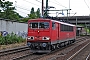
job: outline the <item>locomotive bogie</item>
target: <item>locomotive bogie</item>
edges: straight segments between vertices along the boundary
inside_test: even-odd
[[[51,48],[50,43],[42,42],[32,42],[31,45],[28,45],[29,42],[27,42],[27,44],[30,48],[31,52],[35,52],[33,53],[38,52],[44,52],[42,53],[46,52],[50,52],[51,50]]]

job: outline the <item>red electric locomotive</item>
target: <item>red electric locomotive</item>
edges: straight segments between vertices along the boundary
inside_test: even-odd
[[[61,47],[75,42],[76,36],[76,26],[74,25],[63,22],[58,21],[49,19],[37,18],[39,19],[32,19],[28,21],[28,29],[27,40],[27,44],[29,47],[31,51],[32,52],[36,53],[36,52],[40,53],[41,52],[49,52],[57,48],[60,48]]]

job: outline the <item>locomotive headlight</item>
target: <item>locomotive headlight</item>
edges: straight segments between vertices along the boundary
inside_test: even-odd
[[[30,37],[26,38],[29,40],[30,40]]]
[[[46,47],[47,44],[46,43],[42,43],[42,46],[45,47]]]
[[[42,40],[50,40],[50,37],[43,37]]]
[[[29,46],[31,46],[31,43],[29,42],[26,44]]]
[[[35,37],[31,36],[26,39],[30,40],[34,40],[34,38]]]

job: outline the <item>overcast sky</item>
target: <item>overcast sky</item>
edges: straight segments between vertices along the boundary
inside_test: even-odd
[[[54,9],[58,10],[56,9],[60,10],[65,9],[69,9],[70,8],[71,9],[70,14],[71,12],[70,16],[76,15],[77,16],[88,16],[90,13],[90,0],[48,0],[49,2],[48,1],[49,6],[52,6],[56,8],[52,8],[50,9]],[[13,5],[16,7],[16,11],[22,16],[26,17],[28,13],[29,15],[30,13],[30,11],[33,6],[35,11],[38,9],[36,8],[40,8],[41,11],[41,4],[42,0],[7,0],[5,1],[10,1],[14,3]],[[50,14],[50,16],[56,16],[56,12],[49,12],[53,14]],[[65,17],[66,15],[67,17],[67,11],[63,11]],[[45,4],[46,0],[44,0],[44,7],[46,3]],[[62,16],[60,13],[58,16]],[[57,12],[61,13],[61,11],[59,11]],[[76,14],[75,15],[75,13],[76,13]]]

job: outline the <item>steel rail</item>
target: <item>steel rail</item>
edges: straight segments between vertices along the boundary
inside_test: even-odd
[[[90,42],[87,44],[79,50],[74,54],[67,59],[67,60],[71,60],[80,52],[86,47],[90,44]]]
[[[25,46],[17,48],[16,48],[5,50],[0,51],[0,56],[2,56],[15,53],[23,51],[29,50],[29,48]]]
[[[85,60],[89,60],[90,54],[89,52],[89,54],[86,58]]]
[[[14,60],[19,60],[23,58],[27,57],[31,55],[34,55],[32,54],[28,54],[18,57],[11,59]]]

